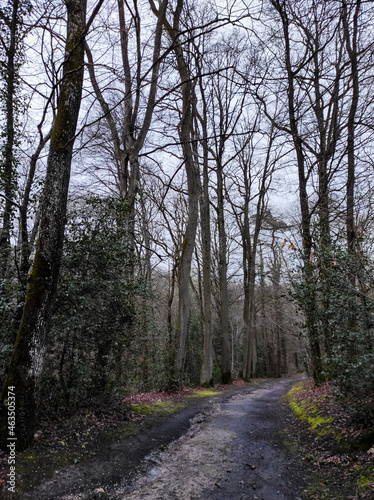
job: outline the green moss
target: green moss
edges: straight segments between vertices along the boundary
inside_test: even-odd
[[[288,393],[288,398],[293,398],[297,392],[304,390],[304,384],[301,380],[301,382],[296,383],[290,390]]]
[[[298,402],[297,397],[298,393],[303,390],[303,385],[302,382],[295,385],[288,393],[289,405],[300,420],[305,421],[309,424],[309,429],[314,431],[317,435],[318,438],[330,434],[334,435],[338,442],[340,442],[342,437],[340,432],[330,425],[333,421],[333,417],[325,418],[320,414],[320,410],[319,403],[327,396],[323,396],[315,401],[302,400]]]
[[[356,484],[360,487],[360,489],[364,490],[371,484],[372,480],[372,468],[371,468],[367,470],[362,474],[361,474],[359,479]]]
[[[185,397],[189,398],[193,398],[208,397],[219,395],[223,393],[222,392],[213,390],[202,390],[204,391],[199,391]]]
[[[138,405],[132,404],[131,407],[132,411],[139,414],[151,414],[152,412],[152,407],[149,405]]]
[[[299,383],[290,390],[287,397],[290,406],[299,419],[308,423],[310,429],[316,434],[318,438],[330,434],[335,437],[338,445],[335,449],[345,453],[357,450],[366,450],[371,447],[372,440],[374,439],[374,431],[369,431],[359,439],[354,439],[344,440],[342,435],[333,425],[333,418],[325,418],[322,414],[321,407],[321,401],[329,396],[324,395],[313,401],[302,399],[303,384]],[[374,483],[374,467],[361,466],[349,467],[349,482],[343,483],[338,486],[336,480],[336,467],[320,471],[313,477],[307,478],[307,487],[304,491],[305,498],[317,498],[320,500],[329,500],[333,498],[336,500],[344,500],[348,498],[347,487],[350,491],[351,486],[360,488],[361,493],[366,494],[371,490]],[[318,456],[308,455],[305,458],[314,461],[319,459]],[[287,446],[292,446],[293,442],[287,442]]]
[[[48,281],[51,276],[51,272],[50,265],[41,252],[39,248],[37,248],[34,259],[34,263],[29,276],[29,285],[27,291],[26,300],[26,305],[31,304],[33,307],[40,308],[42,304],[43,294],[48,285]]]

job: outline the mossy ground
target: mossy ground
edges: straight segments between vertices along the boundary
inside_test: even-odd
[[[333,434],[336,438],[338,442],[341,440],[341,434],[333,425],[333,417],[324,417],[321,412],[321,403],[327,396],[323,395],[315,400],[307,399],[301,399],[294,397],[298,392],[303,391],[303,384],[301,381],[291,389],[288,394],[290,406],[299,419],[307,422],[309,426],[309,429],[314,431],[318,437],[329,434]]]
[[[315,478],[309,478],[305,494],[305,499],[337,500],[374,498],[374,448],[370,448],[372,444],[372,430],[364,430],[354,423],[346,411],[347,406],[344,402],[336,398],[334,387],[327,383],[315,387],[311,382],[301,381],[288,392],[287,399],[289,405],[298,419],[307,425],[300,428],[298,437],[289,439],[291,446],[298,446],[304,455],[303,459],[314,463],[318,468],[318,473]],[[366,435],[370,437],[365,440]]]
[[[209,397],[216,396],[222,394],[222,392],[211,389],[206,389],[208,390],[203,390],[197,391],[192,394],[185,396],[189,398]]]

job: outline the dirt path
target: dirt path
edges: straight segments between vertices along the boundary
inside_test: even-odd
[[[301,477],[305,471],[305,465],[299,463],[301,459],[283,445],[281,437],[282,424],[280,418],[280,399],[295,382],[290,380],[268,381],[252,391],[236,395],[227,401],[218,405],[206,421],[202,415],[195,418],[191,431],[171,446],[167,453],[153,457],[154,464],[135,486],[124,486],[118,491],[112,493],[112,498],[131,500],[155,499],[159,500],[170,499],[201,499],[228,500],[261,499],[265,500],[286,499],[296,500],[302,489]]]
[[[184,411],[177,415],[170,416],[156,427],[145,429],[142,434],[113,445],[93,462],[58,473],[53,480],[45,483],[31,494],[25,494],[24,499],[51,500],[105,499],[122,500],[141,500],[145,499],[162,500],[188,500],[199,499],[232,500],[257,499],[268,500],[301,498],[302,478],[309,471],[298,455],[286,447],[282,434],[285,410],[280,398],[295,384],[296,379],[267,380],[256,386],[252,384],[223,396],[194,402]]]

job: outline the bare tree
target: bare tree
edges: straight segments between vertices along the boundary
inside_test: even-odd
[[[226,194],[225,179],[227,170],[236,154],[235,151],[229,151],[229,146],[235,133],[243,111],[247,95],[247,88],[244,80],[235,81],[236,69],[240,64],[240,59],[243,55],[245,50],[245,41],[236,35],[232,34],[211,44],[204,57],[204,63],[199,69],[200,73],[209,75],[204,86],[200,85],[201,98],[203,107],[200,117],[202,136],[206,140],[202,142],[203,150],[206,150],[204,162],[211,164],[216,175],[215,192],[219,247],[218,269],[219,277],[219,310],[221,341],[221,371],[223,383],[232,383],[231,366],[232,361],[229,316],[228,271],[228,251],[225,216]],[[244,46],[240,51],[237,46]],[[211,158],[206,157],[208,152]]]
[[[286,96],[288,121],[286,125],[274,122],[280,129],[287,132],[292,140],[296,156],[299,185],[299,201],[300,205],[303,273],[308,297],[304,298],[309,305],[305,308],[307,326],[309,334],[313,373],[316,380],[320,380],[322,371],[318,321],[315,314],[317,302],[311,259],[313,253],[312,218],[316,209],[319,209],[319,219],[321,259],[325,261],[330,243],[330,217],[329,206],[331,173],[328,169],[328,165],[334,155],[339,137],[341,124],[338,120],[341,103],[341,50],[337,50],[335,62],[325,70],[322,57],[333,40],[337,29],[331,31],[331,20],[337,17],[337,24],[340,18],[325,6],[312,1],[312,12],[304,1],[294,7],[290,2],[272,0],[272,4],[278,14],[282,28],[283,57],[286,86],[284,92]],[[318,197],[315,205],[311,206],[311,199],[308,187],[313,175],[313,168],[316,163],[318,174]],[[299,55],[295,57],[291,42],[293,31],[296,27],[301,34]],[[326,87],[324,78],[332,82]],[[327,103],[325,94],[332,97]],[[329,304],[324,304],[325,310]]]
[[[269,131],[261,130],[261,112],[259,108],[252,124],[245,124],[247,132],[246,136],[240,137],[235,141],[238,167],[231,176],[233,185],[236,187],[234,196],[230,199],[230,204],[240,231],[242,251],[243,283],[244,298],[243,305],[243,379],[249,381],[251,377],[256,375],[257,343],[255,323],[256,311],[255,295],[256,265],[260,234],[267,214],[267,207],[269,192],[275,169],[281,155],[282,148],[276,149],[276,140],[278,132],[271,123]]]
[[[204,90],[204,82],[202,76],[203,71],[202,64],[202,60],[199,48],[195,46],[196,52],[195,61],[199,76],[199,87],[202,104],[202,111],[200,115],[195,109],[195,119],[199,118],[201,128],[200,139],[203,148],[202,169],[202,188],[200,202],[200,217],[202,248],[202,308],[204,327],[204,335],[202,361],[200,380],[201,387],[208,387],[212,385],[213,365],[212,322],[212,290],[211,269],[212,265],[211,260],[211,226],[210,203],[210,194],[208,146],[208,105]],[[198,123],[195,130],[199,130]]]
[[[127,218],[128,242],[130,249],[134,251],[135,200],[139,185],[139,154],[143,147],[151,124],[156,98],[160,66],[162,58],[160,55],[161,47],[163,21],[168,1],[161,2],[159,10],[160,14],[154,29],[153,52],[149,66],[144,69],[147,60],[144,56],[143,42],[141,34],[142,20],[137,0],[133,1],[131,5],[123,0],[118,0],[119,42],[121,53],[121,71],[117,80],[121,83],[118,97],[112,93],[110,101],[104,95],[111,92],[102,87],[98,78],[93,54],[87,42],[85,46],[87,55],[89,76],[93,90],[102,112],[102,117],[106,122],[109,131],[113,157],[116,167],[118,194],[128,207],[129,214]],[[148,88],[148,95],[142,100],[142,92],[144,88]],[[130,45],[130,39],[135,39],[135,46]],[[106,141],[105,148],[109,147]]]
[[[180,19],[184,4],[184,0],[178,0],[175,8],[172,12],[172,22],[164,17],[163,24],[171,42],[171,48],[176,58],[177,68],[180,79],[182,95],[182,116],[179,126],[179,135],[182,146],[187,177],[188,201],[188,219],[184,236],[182,252],[178,272],[179,298],[179,305],[178,320],[176,330],[176,337],[173,379],[170,384],[181,386],[183,382],[183,376],[186,354],[186,346],[190,308],[190,273],[198,222],[198,209],[200,190],[200,180],[199,167],[193,145],[195,139],[193,129],[193,103],[195,99],[194,83],[191,77],[190,69],[183,46],[183,42],[180,31]],[[161,13],[152,0],[150,0],[151,7],[156,16],[160,18]]]

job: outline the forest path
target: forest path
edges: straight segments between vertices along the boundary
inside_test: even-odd
[[[166,453],[148,457],[154,463],[135,485],[123,485],[111,498],[131,500],[155,499],[160,500],[170,499],[187,500],[199,499],[230,500],[258,499],[267,500],[284,499],[297,500],[303,487],[302,479],[308,465],[301,462],[300,457],[284,445],[282,435],[284,424],[282,417],[284,413],[281,398],[295,384],[295,379],[268,380],[251,391],[235,395],[218,405],[206,421],[203,415],[195,417],[190,431],[172,445]]]
[[[313,476],[312,465],[302,461],[300,455],[285,444],[290,440],[284,430],[291,427],[287,420],[292,412],[281,398],[301,377],[286,379],[273,379],[226,391],[216,397],[191,399],[186,409],[144,429],[136,436],[122,440],[104,449],[93,461],[86,464],[77,464],[57,473],[52,480],[45,482],[32,492],[24,494],[23,499],[52,500],[106,499],[119,500],[192,500],[197,499],[212,500],[269,500],[302,498],[303,478]]]

